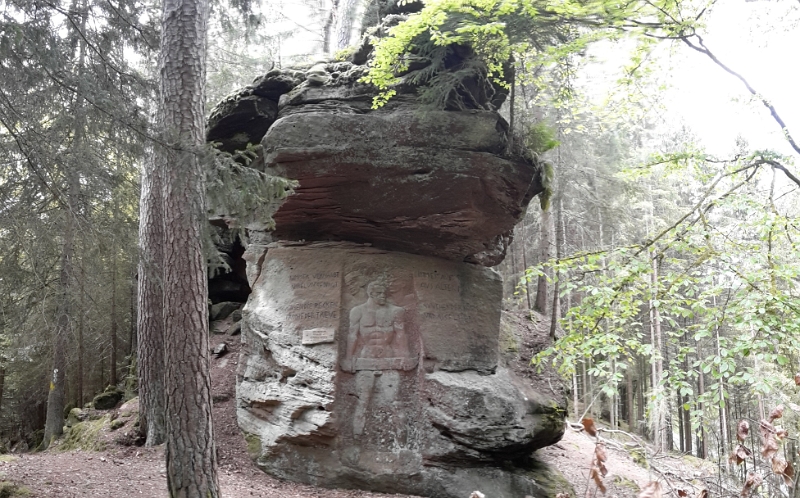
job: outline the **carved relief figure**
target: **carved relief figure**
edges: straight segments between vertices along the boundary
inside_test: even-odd
[[[411,356],[405,322],[405,310],[388,302],[386,296],[387,286],[379,281],[373,281],[367,287],[368,298],[366,302],[353,308],[350,313],[350,322],[346,353],[341,362],[342,369],[355,374],[356,392],[358,399],[353,422],[353,429],[355,436],[363,433],[367,412],[376,393],[380,404],[394,404],[397,395],[400,378],[398,370],[410,370],[416,367],[418,359]]]

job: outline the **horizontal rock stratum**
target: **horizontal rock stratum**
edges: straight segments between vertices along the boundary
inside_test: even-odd
[[[493,266],[502,262],[513,226],[521,219],[531,198],[542,191],[540,167],[530,158],[508,154],[508,124],[497,112],[484,110],[440,111],[423,108],[410,96],[399,96],[381,109],[371,109],[374,90],[357,82],[364,69],[344,62],[314,65],[313,74],[323,74],[323,83],[314,83],[297,71],[273,72],[219,105],[210,119],[208,137],[229,151],[260,141],[264,153],[253,166],[300,183],[275,214],[276,228],[272,235],[276,240],[347,241],[366,243],[383,248]]]

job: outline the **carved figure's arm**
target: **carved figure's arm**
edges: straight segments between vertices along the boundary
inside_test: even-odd
[[[355,359],[354,357],[357,350],[359,339],[360,324],[362,315],[361,307],[356,305],[350,312],[348,337],[345,357],[341,367],[346,371],[355,372]]]
[[[410,353],[407,335],[405,329],[405,309],[398,307],[398,309],[394,311],[393,320],[394,337],[393,342],[395,346],[395,354],[399,357],[406,358],[410,358]]]

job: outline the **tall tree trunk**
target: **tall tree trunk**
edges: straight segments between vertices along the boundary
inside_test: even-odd
[[[525,275],[528,267],[526,251],[527,247],[527,240],[526,217],[523,217],[521,229],[522,236],[521,245],[521,249],[522,261],[523,267],[522,274]],[[528,310],[532,309],[532,305],[530,283],[527,277],[524,279],[525,285],[526,295]]]
[[[144,164],[141,183],[139,240],[141,253],[138,274],[137,341],[138,377],[140,408],[140,432],[146,439],[146,445],[151,446],[162,444],[166,439],[166,397],[164,347],[164,301],[163,278],[163,254],[165,241],[163,221],[163,171],[154,158]]]
[[[651,336],[651,343],[653,351],[652,366],[652,387],[656,400],[652,423],[654,432],[653,437],[657,448],[662,451],[667,451],[666,416],[665,398],[661,392],[660,381],[663,371],[661,324],[657,303],[658,291],[658,262],[655,255],[652,259],[651,284],[650,318]]]
[[[167,479],[170,496],[176,498],[215,498],[219,496],[216,453],[213,439],[211,385],[209,370],[209,343],[206,264],[202,236],[206,223],[204,172],[198,156],[204,141],[204,111],[206,36],[208,13],[208,0],[163,0],[160,69],[161,80],[159,110],[160,123],[170,146],[157,149],[158,162],[164,173],[163,191],[164,213],[164,333],[167,436],[166,445]]]
[[[85,349],[84,336],[85,296],[85,267],[81,263],[80,270],[80,280],[79,284],[80,304],[80,309],[78,317],[78,329],[77,333],[78,351],[78,355],[76,368],[77,372],[76,375],[77,379],[76,406],[82,408],[84,405],[84,357]]]
[[[338,6],[338,12],[335,21],[335,44],[334,51],[338,51],[346,48],[350,45],[358,9],[358,0],[337,0]]]
[[[78,196],[78,186],[75,172],[69,171],[69,185],[63,214],[65,219],[64,235],[60,259],[61,263],[59,282],[60,288],[60,294],[53,340],[53,364],[47,403],[47,411],[44,436],[42,444],[43,449],[48,448],[52,441],[62,435],[63,429],[66,389],[66,363],[67,349],[72,308],[70,300],[72,287],[71,281],[73,269],[75,225],[74,199]]]
[[[635,425],[634,406],[634,389],[633,378],[635,365],[628,364],[626,375],[626,397],[627,411],[626,413],[627,417],[628,431],[632,433],[634,432]]]
[[[45,428],[42,448],[46,449],[54,439],[60,437],[63,432],[64,412],[66,401],[66,374],[68,341],[73,310],[71,301],[77,206],[80,190],[80,181],[76,169],[78,162],[78,154],[82,149],[85,130],[84,96],[79,92],[75,98],[73,113],[72,142],[69,149],[74,155],[72,164],[62,164],[67,187],[65,196],[62,200],[64,223],[63,243],[60,258],[61,265],[59,279],[60,294],[53,340],[53,365],[48,395]],[[86,40],[80,36],[77,48],[77,60],[78,76],[82,75],[85,61]],[[88,14],[85,7],[85,0],[79,4],[76,0],[73,9],[77,11],[80,6],[80,18],[78,30],[84,32]]]
[[[708,443],[705,434],[705,404],[701,402],[699,404],[699,410],[701,414],[700,426],[700,430],[698,434],[697,451],[698,451],[697,456],[703,459],[707,458],[708,454]],[[705,388],[704,375],[701,368],[699,369],[698,380],[698,397],[702,399],[702,398],[705,393]],[[702,356],[699,342],[697,345],[697,357],[701,358]]]
[[[552,257],[553,235],[553,231],[552,209],[542,209],[540,221],[539,262],[540,264],[548,262]],[[542,275],[538,276],[536,295],[534,304],[534,308],[538,313],[547,314],[547,300],[548,292],[547,277],[552,271],[546,268]]]
[[[560,287],[560,283],[561,277],[558,273],[554,271],[555,282],[553,292],[550,331],[549,336],[553,342],[556,338],[556,333],[558,322],[561,316]],[[564,234],[563,227],[563,202],[560,195],[555,203],[557,207],[555,226],[555,238],[556,260],[559,261],[562,256],[562,251]]]
[[[112,257],[111,280],[111,303],[110,318],[109,339],[111,351],[110,366],[110,385],[115,386],[118,384],[117,369],[117,337],[118,327],[116,282],[117,260],[116,248],[112,242],[112,249],[114,253]]]

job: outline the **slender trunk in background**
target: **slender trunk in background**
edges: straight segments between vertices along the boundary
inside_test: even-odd
[[[553,235],[553,229],[552,210],[550,208],[541,211],[540,226],[539,256],[538,261],[541,264],[549,261],[552,257]],[[547,301],[548,293],[547,276],[551,274],[551,270],[548,268],[537,278],[537,287],[534,308],[538,313],[547,314]]]
[[[109,339],[111,352],[110,365],[110,385],[117,386],[118,382],[117,371],[117,326],[118,322],[117,311],[117,297],[116,288],[117,258],[116,249],[112,242],[112,249],[114,253],[112,257],[111,280],[112,291],[111,300]]]
[[[323,28],[323,36],[322,51],[324,55],[329,56],[333,55],[332,50],[332,45],[331,41],[333,37],[333,29],[335,24],[338,11],[338,5],[340,0],[331,0],[331,7],[327,14]]]
[[[527,247],[527,243],[525,217],[523,217],[522,223],[522,227],[521,231],[522,235],[521,248],[523,268],[523,276],[528,268],[526,252]],[[530,282],[527,278],[524,279],[525,285],[526,295],[528,310],[532,309]]]
[[[335,0],[338,8],[338,12],[335,18],[335,43],[334,52],[345,49],[350,46],[358,10],[358,0]]]
[[[651,343],[653,351],[652,366],[652,388],[656,396],[656,401],[652,416],[653,436],[657,448],[661,451],[667,451],[666,417],[665,398],[661,392],[660,381],[663,372],[662,343],[660,317],[657,304],[658,290],[658,259],[653,255],[652,260],[650,313]]]
[[[698,434],[697,451],[698,458],[706,459],[708,455],[707,439],[705,436],[704,422],[705,416],[705,404],[701,401],[699,404],[699,410],[702,415],[700,422],[700,429]],[[701,368],[699,369],[698,376],[698,396],[701,400],[705,392],[705,388],[704,375]],[[698,358],[702,358],[702,355],[699,342],[696,348]]]
[[[78,186],[75,172],[68,172],[69,178],[69,185],[66,197],[66,205],[63,210],[64,224],[63,242],[60,259],[61,265],[59,281],[60,292],[56,323],[53,340],[53,359],[48,398],[44,437],[42,444],[43,449],[48,448],[52,441],[62,435],[63,429],[66,389],[67,346],[70,333],[70,322],[72,310],[71,301],[74,248],[75,222],[74,201],[78,194]]]
[[[59,437],[63,432],[64,411],[66,402],[66,379],[67,351],[73,308],[71,301],[73,290],[73,266],[76,225],[76,208],[80,192],[80,182],[76,168],[78,161],[77,157],[82,148],[85,130],[84,98],[82,94],[77,94],[73,110],[74,120],[72,130],[72,140],[69,151],[75,164],[61,164],[67,185],[62,208],[64,229],[60,261],[61,265],[59,279],[60,294],[53,340],[53,360],[47,404],[47,411],[44,436],[42,447],[46,449],[54,439]],[[79,38],[77,60],[78,74],[82,75],[85,61],[86,43],[85,39]],[[83,1],[80,8],[80,18],[78,30],[85,29],[87,13]],[[76,11],[78,6],[73,5]]]
[[[552,306],[550,330],[549,336],[553,342],[556,338],[556,333],[558,322],[561,316],[560,289],[560,283],[561,277],[559,273],[554,272],[555,283],[554,284]],[[555,204],[557,206],[555,226],[555,236],[556,262],[559,262],[562,256],[563,236],[564,238],[563,227],[563,202],[560,195]]]
[[[206,264],[202,234],[208,222],[206,214],[204,172],[199,156],[204,143],[204,120],[206,37],[209,7],[208,0],[164,0],[162,10],[159,119],[168,145],[156,148],[157,163],[163,170],[164,233],[165,237],[163,260],[164,306],[164,335],[167,437],[166,442],[167,484],[172,498],[216,498],[220,496],[216,452],[213,437],[208,317]]]
[[[76,406],[80,408],[84,407],[84,355],[85,351],[84,336],[85,295],[85,267],[81,263],[80,270],[80,280],[79,284],[80,304],[80,309],[78,317],[78,329],[77,333],[78,351],[77,365],[76,366],[77,371],[76,375],[77,379]]]
[[[6,373],[6,369],[4,365],[0,367],[0,412],[2,412],[2,405],[4,390],[5,377]]]
[[[690,410],[685,409],[679,402],[679,415],[682,415],[684,431],[683,435],[685,442],[685,447],[684,451],[688,454],[691,455],[693,451],[693,446]],[[684,357],[683,365],[684,371],[688,373],[690,372],[688,353]],[[691,400],[688,395],[684,395],[683,400],[684,405],[690,406]],[[685,332],[683,337],[684,345],[688,346],[688,338]]]
[[[626,391],[627,417],[628,431],[633,433],[635,425],[634,410],[634,395],[633,378],[635,365],[631,365],[629,364],[626,371]]]

